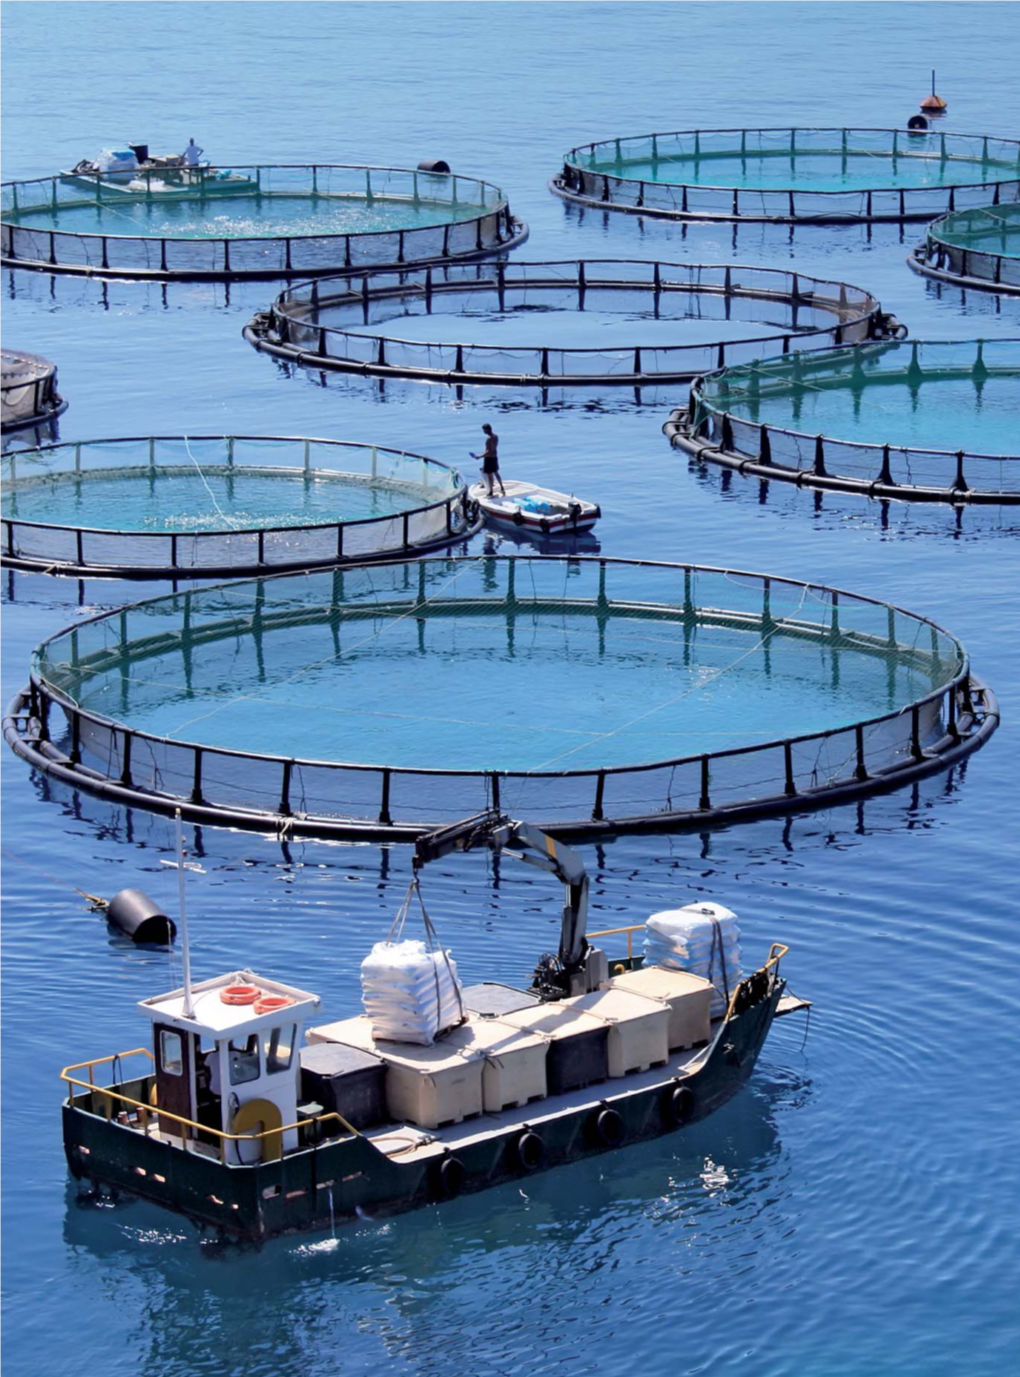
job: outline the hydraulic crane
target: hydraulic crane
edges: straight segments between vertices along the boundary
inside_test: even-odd
[[[536,967],[531,992],[546,1002],[593,991],[608,978],[608,965],[605,953],[589,944],[585,935],[589,887],[588,877],[581,856],[535,827],[513,819],[498,809],[490,809],[432,832],[416,840],[414,866],[416,872],[432,860],[485,845],[496,854],[506,854],[559,878],[565,889],[559,952],[543,954]]]

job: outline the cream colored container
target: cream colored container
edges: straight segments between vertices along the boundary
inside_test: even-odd
[[[708,980],[690,973],[656,966],[649,966],[615,976],[610,982],[611,987],[663,1001],[670,1007],[668,1042],[670,1050],[685,1049],[709,1041],[711,1037],[710,1014],[713,986]]]
[[[480,1050],[459,1050],[450,1046],[448,1037],[429,1047],[373,1039],[370,1020],[366,1014],[309,1030],[308,1042],[334,1041],[373,1052],[386,1062],[386,1095],[388,1112],[394,1120],[433,1129],[480,1114],[483,1108],[483,1073],[485,1058]]]
[[[492,1019],[472,1015],[468,1020],[443,1038],[441,1045],[464,1054],[478,1054],[484,1058],[482,1076],[483,1104],[486,1112],[497,1112],[511,1106],[519,1106],[547,1095],[546,1057],[548,1041],[542,1036],[513,1028]]]
[[[607,1052],[608,1028],[603,1020],[593,1018],[577,1007],[575,1000],[562,1000],[542,1004],[500,1015],[497,1020],[487,1020],[547,1038],[546,1070],[548,1094],[553,1097],[606,1079],[609,1074]]]
[[[608,1070],[611,1079],[663,1064],[668,1060],[668,1032],[670,1017],[670,1007],[664,1002],[610,986],[567,1001],[587,1013],[606,1022],[608,1026]]]

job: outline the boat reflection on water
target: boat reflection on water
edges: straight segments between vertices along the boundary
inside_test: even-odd
[[[547,536],[525,529],[505,528],[497,531],[487,530],[484,537],[483,555],[489,556],[514,554],[515,549],[528,553],[543,553],[563,555],[598,554],[601,549],[601,542],[591,531],[574,534],[565,533]]]

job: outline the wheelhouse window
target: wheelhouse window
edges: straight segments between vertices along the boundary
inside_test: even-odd
[[[271,1030],[265,1041],[264,1048],[267,1074],[272,1074],[288,1070],[291,1065],[296,1036],[296,1024],[288,1024]]]
[[[160,1065],[162,1070],[170,1075],[179,1076],[183,1073],[183,1048],[182,1039],[179,1033],[167,1030],[160,1030]]]
[[[228,1055],[231,1085],[237,1085],[259,1079],[259,1041],[257,1033],[251,1033],[248,1037],[229,1042]]]

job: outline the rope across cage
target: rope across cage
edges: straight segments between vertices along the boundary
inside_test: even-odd
[[[694,381],[686,407],[675,409],[662,429],[673,445],[692,458],[767,480],[885,499],[950,503],[1016,505],[1020,500],[1020,340],[867,343],[851,349],[811,351],[716,372]],[[988,448],[936,448],[903,439],[913,432],[951,439],[956,435],[988,436]],[[835,436],[820,428],[830,417]]]
[[[15,568],[63,575],[138,578],[208,578],[331,566],[341,563],[416,554],[448,545],[477,531],[480,520],[461,474],[447,464],[419,454],[378,445],[298,436],[197,435],[128,437],[47,445],[3,454],[0,562]]]
[[[561,198],[594,208],[676,219],[790,223],[855,223],[930,220],[933,216],[989,203],[1006,204],[1020,200],[1020,140],[931,130],[844,128],[741,128],[666,132],[594,142],[570,150],[549,188]]]
[[[2,403],[2,431],[6,433],[30,427],[43,426],[56,419],[68,406],[57,390],[57,366],[41,356],[6,347],[2,351],[2,372],[0,376],[0,399]]]
[[[492,183],[459,174],[373,166],[312,163],[140,170],[133,172],[73,173],[1,184],[0,260],[6,265],[60,273],[163,280],[224,280],[302,277],[409,263],[443,262],[497,254],[525,240],[528,227],[513,217],[506,195]]]
[[[908,256],[908,265],[923,275],[954,285],[988,290],[1003,294],[1020,295],[1020,202],[985,206],[944,216],[928,227],[925,241]]]
[[[212,586],[143,602],[79,623],[40,645],[27,684],[11,705],[3,729],[11,748],[35,768],[108,800],[205,822],[289,835],[407,839],[489,805],[521,812],[560,836],[703,827],[854,800],[946,768],[986,742],[999,722],[995,697],[973,674],[960,642],[923,617],[826,586],[702,566],[619,559],[487,556],[384,564]],[[509,686],[535,655],[574,688],[518,700]],[[664,757],[663,742],[685,735],[690,709],[709,688],[717,697],[701,720],[701,750]],[[742,721],[778,690],[789,708],[761,734]],[[491,693],[484,697],[485,723],[470,723],[476,687],[500,677],[503,709],[493,723]],[[325,740],[388,754],[390,760],[328,758]],[[525,755],[514,768],[479,762],[489,752]],[[622,704],[597,686],[630,683],[634,701]],[[282,743],[320,742],[320,753],[280,753]],[[435,754],[434,767],[392,758],[402,752]],[[240,730],[250,735],[246,749],[216,743]],[[448,675],[458,656],[464,669],[455,689]]]
[[[637,260],[599,259],[549,262],[504,261],[359,274],[295,285],[282,293],[268,312],[258,313],[245,329],[245,338],[263,352],[310,368],[377,376],[399,376],[450,383],[491,383],[545,387],[581,384],[638,386],[664,380],[687,380],[708,369],[776,352],[906,334],[904,326],[882,312],[880,303],[863,289],[794,272],[735,264],[707,265]],[[586,339],[580,328],[598,314],[602,335],[608,322],[625,341],[615,346],[556,346],[549,332],[556,323]],[[531,322],[535,312],[534,330],[547,336],[543,343],[471,342],[463,337],[485,325],[497,340],[512,325]],[[693,334],[694,342],[668,342],[682,333]],[[627,338],[645,329],[645,342]]]

